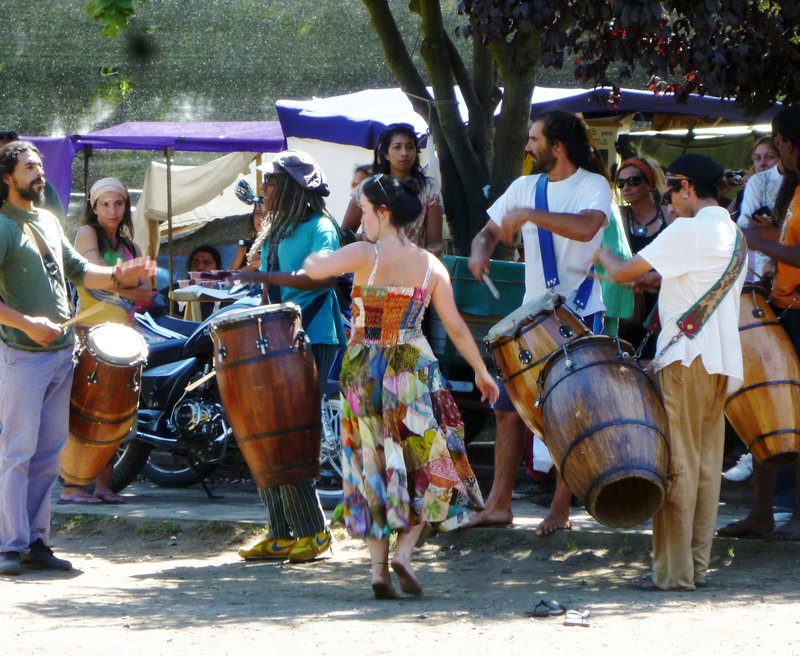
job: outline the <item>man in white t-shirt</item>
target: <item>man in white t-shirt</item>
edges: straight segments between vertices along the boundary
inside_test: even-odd
[[[500,240],[512,245],[521,231],[525,257],[525,303],[543,295],[549,290],[566,298],[567,305],[581,316],[589,328],[598,333],[602,331],[603,306],[600,284],[590,279],[580,299],[577,293],[588,277],[610,213],[611,193],[607,179],[598,173],[602,168],[599,157],[590,144],[586,127],[579,117],[567,112],[555,111],[540,115],[530,128],[526,151],[532,158],[536,174],[516,179],[488,210],[490,219],[472,242],[469,268],[479,281],[488,272],[490,255]],[[524,449],[525,425],[501,385],[501,397],[494,406],[497,424],[493,485],[484,510],[473,517],[472,526],[510,524],[513,520],[511,502],[513,489]],[[570,528],[569,512],[571,493],[559,476],[555,495],[548,515],[536,529],[541,536],[558,530]],[[552,233],[552,245],[558,281],[545,273],[538,232],[540,227]],[[536,187],[542,176],[547,176],[547,209],[536,208]]]
[[[754,224],[758,226],[764,226],[768,216],[772,217],[775,207],[775,202],[783,177],[781,171],[780,164],[755,174],[750,177],[745,187],[740,211],[737,223],[743,229],[747,228]],[[748,268],[747,283],[756,283],[764,277],[773,275],[775,267],[771,258],[759,251],[751,250],[748,255]]]
[[[743,363],[738,327],[739,303],[746,272],[745,263],[737,273],[733,265],[738,230],[726,210],[718,205],[716,192],[725,170],[705,155],[683,155],[669,166],[666,178],[668,200],[680,217],[631,260],[623,261],[601,248],[599,261],[617,282],[627,282],[654,268],[662,277],[658,308],[662,327],[657,346],[656,366],[669,424],[670,459],[665,503],[653,518],[653,575],[633,582],[635,588],[645,590],[692,590],[705,580],[716,523],[724,442],[724,402],[728,395],[742,385]],[[731,286],[691,340],[682,334],[676,322],[728,272]]]

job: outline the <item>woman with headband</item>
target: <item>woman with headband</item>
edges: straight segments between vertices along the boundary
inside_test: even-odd
[[[655,239],[667,226],[672,221],[665,208],[660,202],[659,190],[663,185],[663,175],[659,166],[647,157],[626,159],[619,167],[616,180],[616,184],[625,203],[621,208],[625,232],[633,254],[637,253]],[[637,346],[641,343],[647,332],[642,324],[656,305],[658,294],[651,291],[643,291],[644,286],[651,289],[660,285],[660,277],[655,272],[651,272],[633,283],[636,291],[634,315],[630,321],[621,321],[620,336]],[[651,359],[655,352],[655,336],[652,337],[641,354],[644,359]]]

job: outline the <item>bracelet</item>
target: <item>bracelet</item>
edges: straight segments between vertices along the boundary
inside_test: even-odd
[[[118,289],[120,287],[120,283],[117,276],[118,265],[116,265],[112,268],[111,275],[111,280],[114,286],[114,287]]]

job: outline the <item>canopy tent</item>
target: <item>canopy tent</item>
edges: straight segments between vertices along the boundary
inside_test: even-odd
[[[328,176],[331,188],[328,206],[338,218],[342,217],[349,198],[349,181],[354,165],[371,163],[378,135],[390,124],[400,122],[412,124],[424,144],[428,129],[427,123],[413,108],[406,94],[399,88],[367,90],[344,95],[306,100],[279,100],[276,105],[279,120],[289,147],[305,150],[314,156]],[[580,113],[593,125],[595,121],[615,117],[633,116],[662,127],[691,125],[697,122],[714,125],[723,122],[745,124],[768,122],[777,109],[750,116],[733,101],[710,96],[690,95],[685,102],[678,102],[673,94],[655,94],[650,91],[623,89],[619,98],[611,103],[611,88],[592,89],[535,87],[531,102],[531,117],[536,116],[548,110],[557,108]],[[611,129],[605,132],[597,131],[594,135],[599,147],[608,150],[609,161],[615,157],[614,145],[617,129]],[[466,106],[456,88],[460,112],[464,121],[469,120]],[[436,177],[438,172],[432,148],[427,148],[422,152],[430,151],[431,169],[428,173]]]
[[[194,181],[179,190],[177,183],[172,190],[172,213],[176,215],[189,212],[217,196],[236,179],[237,175],[247,170],[247,163],[260,153],[280,151],[284,145],[283,135],[278,121],[252,121],[248,122],[128,122],[84,135],[73,135],[71,139],[75,152],[82,148],[144,150],[238,153],[237,157],[221,159],[198,168],[195,172],[182,170],[180,178]],[[148,172],[143,195],[138,204],[134,222],[138,241],[144,250],[154,256],[158,247],[156,224],[171,219],[168,215],[167,180],[173,169],[169,157],[166,165],[151,167]]]

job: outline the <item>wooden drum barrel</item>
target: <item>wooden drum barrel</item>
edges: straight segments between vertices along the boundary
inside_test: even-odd
[[[91,483],[110,460],[135,424],[140,390],[141,371],[148,354],[147,345],[141,335],[131,328],[120,324],[105,323],[89,328],[76,352],[77,360],[71,395],[68,440],[61,454],[61,476],[68,485],[82,486]]]
[[[320,472],[321,424],[321,400],[317,379],[317,370],[308,341],[302,330],[300,308],[293,302],[229,311],[212,320],[209,328],[215,351],[215,365],[221,400],[235,437],[258,487],[263,488],[317,479]]]
[[[547,360],[565,344],[579,337],[591,334],[579,317],[566,306],[562,297],[548,293],[523,305],[490,329],[486,336],[485,341],[491,353],[498,373],[517,411],[530,429],[539,435],[543,435],[542,412],[537,402],[541,392],[537,385],[539,375]]]
[[[759,462],[779,466],[794,462],[800,455],[800,362],[790,339],[768,303],[765,289],[755,286],[745,286],[740,303],[739,327],[744,363],[744,382],[741,388],[728,397],[725,407],[725,414],[732,427]]]
[[[627,528],[645,521],[660,508],[665,499],[669,456],[668,443],[668,423],[662,400],[654,382],[633,359],[631,345],[605,336],[588,336],[573,341],[548,361],[541,373],[543,419],[546,427],[546,443],[560,472],[571,491],[583,500],[589,513],[601,523],[611,527]]]

